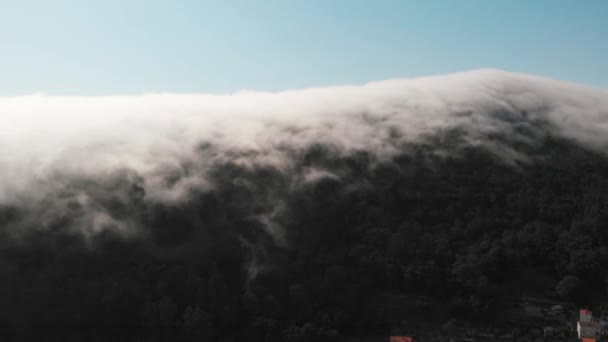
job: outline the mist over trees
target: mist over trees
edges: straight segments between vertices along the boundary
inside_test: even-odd
[[[439,326],[453,318],[488,326],[504,324],[504,307],[515,297],[549,297],[580,306],[605,298],[608,263],[608,111],[606,91],[528,76],[488,70],[415,80],[394,80],[362,86],[226,96],[162,94],[133,97],[70,98],[37,96],[0,99],[0,123],[13,129],[0,137],[6,153],[0,156],[0,341],[8,341],[340,341],[359,336],[385,336],[402,321]]]
[[[491,323],[502,300],[512,295],[557,295],[578,304],[588,304],[592,295],[604,296],[608,262],[608,159],[602,154],[549,134],[538,144],[523,151],[535,158],[512,166],[483,147],[471,147],[445,154],[436,151],[449,151],[459,134],[448,135],[409,147],[408,152],[383,161],[364,151],[340,157],[331,146],[314,145],[295,157],[295,173],[286,175],[270,167],[251,168],[229,163],[215,165],[210,175],[214,188],[192,192],[188,201],[170,204],[146,200],[138,175],[124,171],[108,175],[106,180],[75,180],[68,191],[85,193],[115,217],[126,218],[141,230],[133,237],[109,228],[90,236],[70,229],[82,213],[81,202],[64,203],[67,210],[39,228],[29,216],[42,211],[5,205],[1,210],[2,246],[0,252],[1,324],[2,340],[179,341],[341,341],[350,336],[386,333],[393,323],[381,297],[398,293],[439,301],[444,313],[437,317],[427,303],[413,300],[401,304],[399,309],[430,321],[451,317]],[[46,206],[55,207],[62,194],[51,194]],[[22,234],[10,233],[18,226]]]

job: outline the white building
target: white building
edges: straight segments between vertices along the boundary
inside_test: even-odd
[[[600,327],[600,322],[596,319],[594,319],[590,310],[586,309],[581,309],[579,312],[580,316],[577,325],[578,338],[581,339],[586,338],[590,338],[599,339],[601,330]]]

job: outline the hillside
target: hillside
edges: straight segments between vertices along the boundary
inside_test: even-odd
[[[400,321],[439,324],[453,318],[482,325],[499,324],[505,303],[515,297],[540,297],[593,307],[604,303],[608,274],[608,91],[497,70],[482,70],[428,78],[384,81],[365,85],[273,93],[244,93],[220,97],[201,95],[148,95],[130,98],[1,98],[0,110],[21,119],[4,138],[6,145],[21,148],[1,159],[0,254],[0,340],[171,341],[341,341],[349,337],[387,334]],[[35,119],[57,113],[57,121],[47,129]],[[74,114],[90,111],[96,120],[94,125]]]

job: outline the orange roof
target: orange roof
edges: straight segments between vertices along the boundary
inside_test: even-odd
[[[596,342],[596,339],[594,338],[582,338],[582,342]]]
[[[413,338],[408,336],[390,336],[390,342],[413,342]]]

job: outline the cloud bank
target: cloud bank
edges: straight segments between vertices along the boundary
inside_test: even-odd
[[[15,234],[26,225],[46,229],[62,222],[89,236],[111,229],[127,236],[141,232],[133,217],[134,203],[145,202],[149,210],[155,203],[186,208],[193,197],[220,191],[220,184],[229,184],[234,194],[224,194],[237,209],[243,207],[242,219],[257,222],[281,247],[288,244],[281,229],[285,200],[291,190],[320,182],[340,182],[340,169],[332,166],[331,156],[343,157],[363,152],[379,163],[409,151],[415,144],[437,139],[445,142],[449,132],[461,132],[459,139],[446,152],[437,147],[437,153],[454,153],[467,146],[482,146],[509,164],[529,158],[511,144],[534,144],[541,135],[551,134],[574,140],[599,152],[608,149],[608,91],[526,75],[493,70],[480,70],[434,77],[376,82],[360,86],[346,86],[267,93],[247,92],[223,96],[196,94],[149,94],[137,96],[66,97],[38,95],[0,98],[0,202],[4,207],[17,208],[25,213],[11,229]],[[179,226],[194,226],[206,223],[200,217]],[[243,172],[254,173],[261,178],[242,177]],[[305,158],[317,158],[318,163],[307,164]]]

